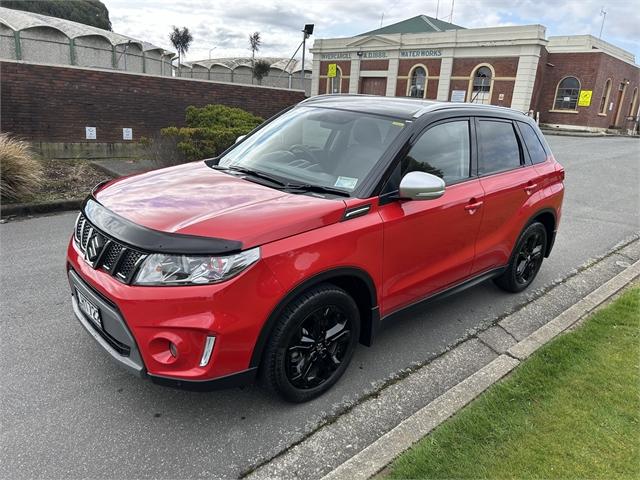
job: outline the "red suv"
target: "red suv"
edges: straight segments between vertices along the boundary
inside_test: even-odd
[[[522,113],[498,107],[364,96],[319,96],[306,100],[268,121],[218,157],[112,181],[98,186],[84,203],[68,248],[68,269],[74,312],[86,329],[111,356],[127,368],[160,384],[200,390],[235,385],[259,376],[266,385],[290,401],[306,401],[329,389],[343,374],[358,343],[371,345],[382,320],[410,305],[490,279],[506,291],[519,292],[531,284],[552,247],[560,218],[564,174],[535,123]]]

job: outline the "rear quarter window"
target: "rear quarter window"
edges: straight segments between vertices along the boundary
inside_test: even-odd
[[[542,144],[538,135],[531,125],[522,122],[518,122],[519,127],[526,147],[529,153],[529,155],[533,164],[539,164],[547,160],[547,154]]]
[[[479,162],[478,169],[481,176],[517,168],[521,166],[521,153],[519,143],[515,133],[514,126],[510,121],[488,120],[478,120],[478,140]]]

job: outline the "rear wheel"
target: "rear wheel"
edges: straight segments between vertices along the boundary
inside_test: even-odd
[[[517,243],[506,271],[501,276],[494,279],[495,284],[507,291],[515,293],[520,292],[527,288],[533,281],[540,269],[546,249],[547,241],[547,235],[545,227],[540,222],[535,222],[528,226],[522,233]]]
[[[266,386],[287,400],[293,402],[302,402],[310,400],[322,394],[337,382],[348,366],[358,341],[360,328],[360,317],[356,303],[344,290],[329,284],[323,284],[300,295],[288,306],[276,325],[266,349],[261,372],[262,379]]]

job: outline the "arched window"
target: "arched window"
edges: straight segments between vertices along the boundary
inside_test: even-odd
[[[636,87],[633,92],[629,110],[628,117],[634,117],[637,115],[638,95],[638,87]]]
[[[557,87],[554,108],[556,110],[571,110],[575,111],[577,109],[577,105],[580,89],[580,83],[578,79],[574,77],[566,77],[559,82]]]
[[[426,68],[420,65],[415,65],[412,69],[409,76],[409,81],[407,91],[407,96],[417,98],[425,98],[426,93],[427,79],[427,72]]]
[[[337,94],[341,93],[341,88],[342,72],[340,67],[336,65],[336,76],[331,78],[327,78],[327,93],[333,94]]]
[[[493,71],[491,67],[487,65],[481,65],[476,68],[473,73],[470,80],[470,103],[490,104],[491,100],[491,95],[493,83]]]
[[[608,79],[605,84],[604,88],[603,89],[601,100],[599,108],[599,113],[602,114],[606,114],[607,106],[609,100],[611,88],[611,79]]]

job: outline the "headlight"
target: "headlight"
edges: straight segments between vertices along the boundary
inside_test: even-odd
[[[158,254],[152,254],[145,260],[134,281],[138,285],[169,285],[208,284],[221,282],[230,279],[257,261],[260,257],[260,249],[258,247],[233,255],[212,257]]]

